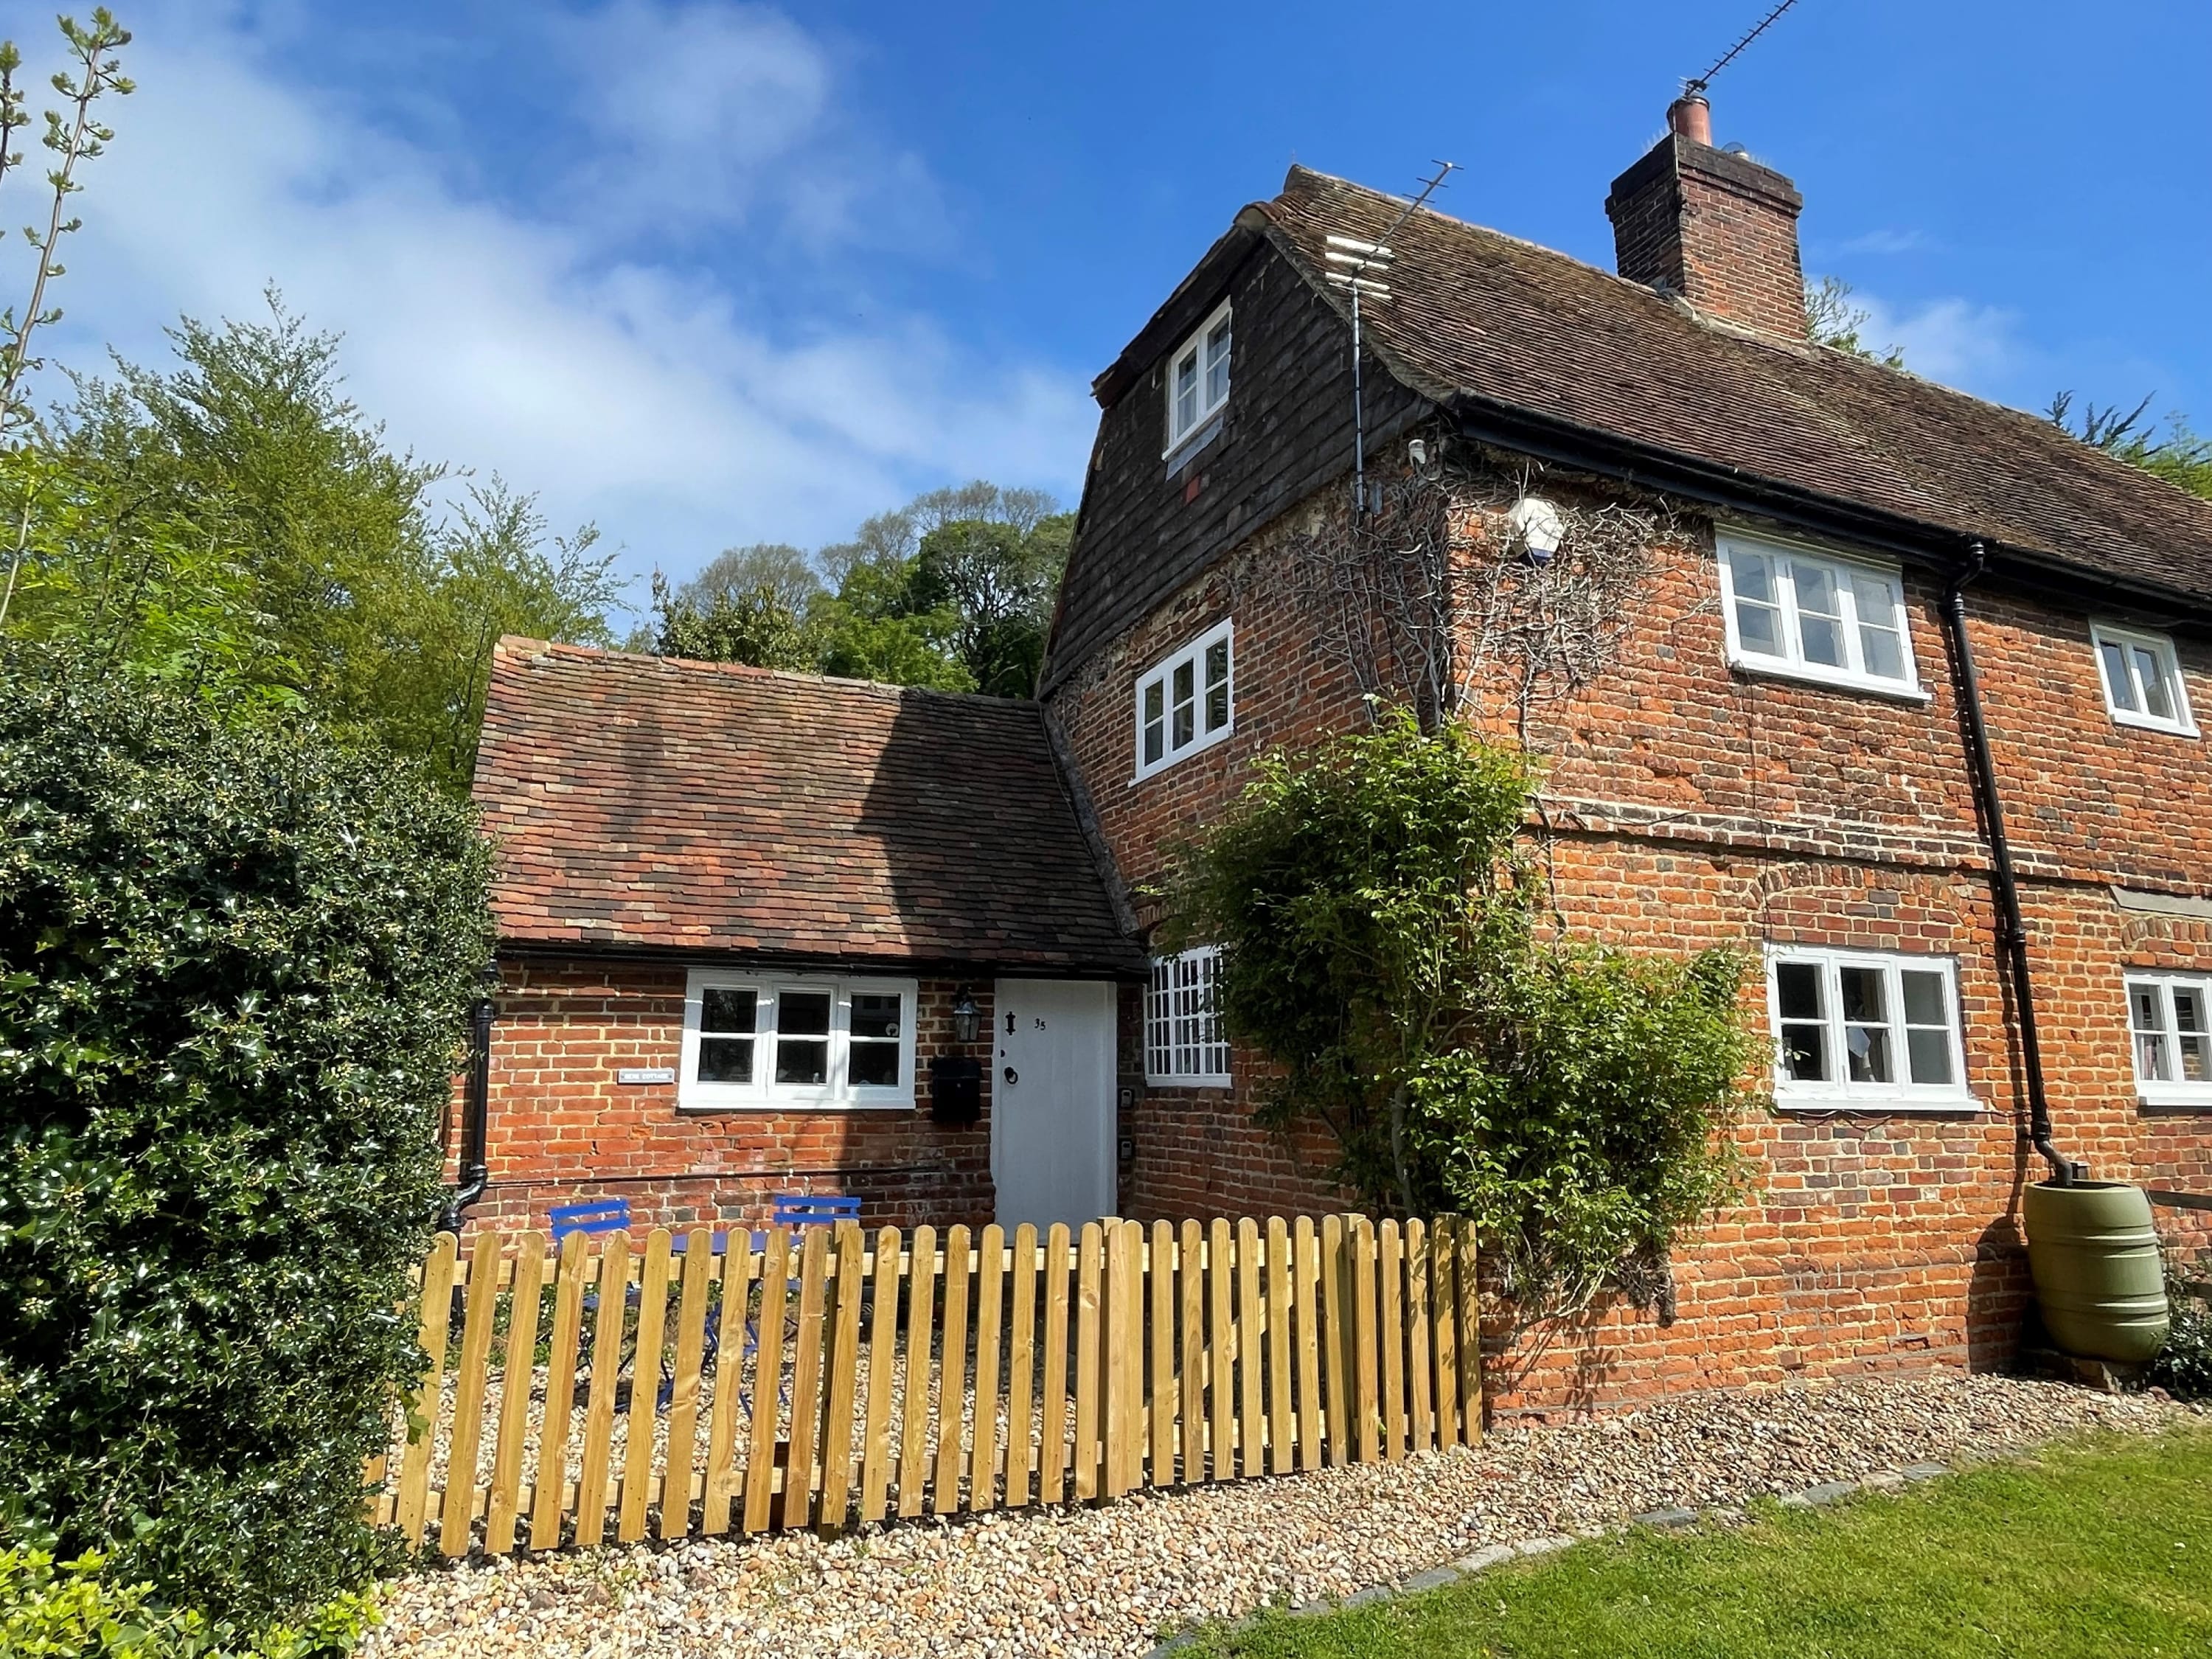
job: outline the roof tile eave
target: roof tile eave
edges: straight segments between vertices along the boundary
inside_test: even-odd
[[[502,935],[545,944],[597,942],[924,957],[959,954],[995,933],[1037,952],[1117,938],[1111,908],[1063,795],[1036,703],[708,665],[677,664],[595,648],[503,641],[495,659],[488,705],[525,763],[482,768],[473,792],[499,847],[494,899]]]

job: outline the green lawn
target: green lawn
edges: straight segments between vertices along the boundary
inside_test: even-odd
[[[2092,1656],[2212,1656],[2212,1431],[2197,1429],[2148,1440],[2111,1437],[2045,1451],[2036,1462],[1996,1466],[1814,1512],[1764,1505],[1748,1525],[1668,1534],[1645,1528],[1486,1572],[1433,1592],[1313,1617],[1273,1616],[1254,1628],[1208,1632],[1187,1656],[1486,1656],[1489,1659],[1813,1659]]]

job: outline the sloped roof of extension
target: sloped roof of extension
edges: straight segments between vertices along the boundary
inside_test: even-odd
[[[1677,300],[1549,250],[1425,210],[1389,234],[1389,301],[1362,308],[1373,354],[1407,387],[1502,443],[1563,459],[1604,448],[1620,457],[1614,468],[1663,489],[1703,482],[1709,499],[1802,506],[1926,550],[1948,538],[1988,543],[1993,566],[2107,584],[2186,601],[2212,602],[2212,505],[2071,437],[2045,421],[1831,349],[1772,339],[1701,317]],[[1329,234],[1376,240],[1401,216],[1402,201],[1296,166],[1276,198],[1251,205],[1093,388],[1109,407],[1202,316],[1240,262],[1261,243],[1271,244],[1341,312],[1348,302],[1322,276]]]
[[[528,946],[756,953],[791,962],[837,958],[1084,975],[1139,973],[1144,959],[1123,933],[1054,764],[1040,708],[1033,703],[633,655],[509,637],[495,652],[473,792],[498,848],[493,902],[501,942]]]

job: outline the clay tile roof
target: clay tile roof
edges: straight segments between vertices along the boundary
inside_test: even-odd
[[[502,940],[531,944],[757,951],[794,957],[851,957],[1066,973],[1134,973],[1144,959],[1122,934],[1055,767],[1036,704],[507,640],[495,652],[473,792],[498,848],[493,903]]]
[[[2212,599],[2212,505],[2070,437],[2047,422],[1832,349],[1758,337],[1700,319],[1673,299],[1556,252],[1425,210],[1391,234],[1390,301],[1365,308],[1368,339],[1398,378],[1437,403],[1466,408],[1471,400],[1556,421],[1826,499],[1990,543],[2093,577],[2113,577],[2187,598]],[[1400,201],[1345,181],[1294,167],[1279,196],[1248,210],[1240,222],[1260,228],[1340,306],[1340,296],[1320,281],[1328,234],[1376,240],[1401,214]]]

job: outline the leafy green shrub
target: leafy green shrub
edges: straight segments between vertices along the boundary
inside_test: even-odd
[[[0,659],[0,1541],[109,1553],[116,1574],[219,1620],[265,1621],[362,1585],[396,1547],[364,1521],[362,1463],[383,1441],[389,1391],[418,1364],[412,1328],[397,1311],[438,1196],[437,1131],[487,950],[485,857],[471,812],[387,757],[349,751],[286,717],[238,726],[143,680],[100,679],[64,660],[24,654]]]
[[[2172,1322],[2168,1340],[2150,1367],[2145,1380],[2184,1400],[2212,1401],[2212,1303],[2203,1292],[2202,1282],[2193,1285],[2168,1267],[2166,1285]]]
[[[1546,939],[1541,875],[1518,842],[1533,781],[1523,757],[1486,746],[1458,725],[1425,733],[1406,711],[1386,711],[1373,731],[1340,737],[1305,755],[1267,756],[1238,805],[1178,859],[1165,942],[1208,941],[1224,947],[1218,1002],[1229,1034],[1254,1044],[1280,1067],[1261,1114],[1278,1125],[1311,1113],[1333,1131],[1341,1152],[1338,1174],[1375,1204],[1412,1214],[1456,1209],[1476,1218],[1523,1312],[1565,1311],[1610,1285],[1666,1302],[1665,1259],[1675,1239],[1736,1190],[1737,1154],[1727,1133],[1759,1049],[1737,1006],[1744,963],[1725,950],[1676,960]]]
[[[116,1584],[100,1577],[106,1559],[96,1551],[58,1565],[47,1552],[14,1547],[0,1551],[0,1659],[314,1659],[351,1653],[374,1616],[371,1604],[361,1595],[344,1595],[296,1623],[275,1625],[245,1635],[211,1623],[197,1611],[166,1609],[155,1601],[149,1583]]]

